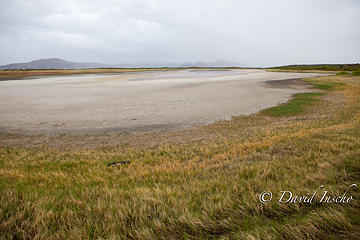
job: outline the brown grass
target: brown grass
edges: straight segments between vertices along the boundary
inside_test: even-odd
[[[359,182],[360,162],[360,77],[342,76],[329,76],[308,80],[314,84],[345,83],[321,97],[319,101],[298,115],[286,117],[272,117],[260,113],[191,129],[131,134],[113,132],[89,135],[73,135],[69,134],[28,136],[2,133],[0,145],[0,190],[0,231],[5,239],[220,239],[360,239],[359,201],[360,193],[357,187],[350,192],[357,199],[348,204],[280,204],[276,202],[282,190],[289,190],[299,195],[314,191],[321,185],[325,185],[325,189],[334,195],[342,195],[350,184]],[[259,203],[258,195],[265,190],[274,192],[274,200],[266,204]],[[130,165],[106,167],[107,162],[130,160]]]

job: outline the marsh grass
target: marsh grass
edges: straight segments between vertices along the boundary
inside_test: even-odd
[[[349,74],[345,71],[342,71],[336,74],[336,75],[340,76],[344,75],[348,75]]]
[[[266,109],[262,111],[262,113],[268,115],[276,117],[279,117],[290,116],[302,113],[309,107],[311,106],[319,100],[318,96],[321,96],[325,93],[297,93],[299,94],[294,94],[290,100],[286,103]]]
[[[360,76],[360,69],[357,70],[352,72],[353,75],[356,76]]]
[[[315,83],[314,86],[315,89],[327,90],[328,91],[333,91],[342,87],[345,86],[345,83],[341,82],[329,82],[327,83]]]
[[[332,195],[342,195],[351,183],[359,184],[360,134],[360,78],[352,76],[327,76],[307,81],[319,86],[331,86],[325,95],[303,94],[297,95],[295,105],[307,108],[302,113],[279,118],[260,113],[249,116],[240,116],[228,121],[222,121],[206,126],[182,130],[132,134],[121,133],[90,135],[41,135],[1,134],[0,163],[0,230],[2,239],[360,239],[359,197],[359,187],[350,191],[356,200],[348,204],[279,204],[274,200],[267,204],[260,204],[258,197],[262,191],[272,191],[275,199],[280,197],[280,191],[289,190],[299,195],[312,192],[322,184]],[[129,165],[107,167],[107,163],[117,160],[130,160]]]
[[[360,64],[358,63],[356,64],[320,64],[300,65],[291,65],[285,66],[273,67],[273,69],[284,70],[295,70],[299,71],[304,70],[312,70],[331,71],[354,71],[360,69]]]

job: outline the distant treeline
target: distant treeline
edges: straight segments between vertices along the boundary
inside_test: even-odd
[[[294,70],[315,70],[334,71],[353,71],[360,70],[360,65],[359,63],[357,64],[324,64],[304,65],[291,65],[275,67],[272,67],[272,69]]]

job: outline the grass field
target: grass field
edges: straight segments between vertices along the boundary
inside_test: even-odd
[[[331,196],[341,196],[351,184],[360,184],[360,76],[338,75],[307,79],[320,92],[299,94],[287,103],[249,116],[240,116],[228,121],[221,121],[210,125],[188,129],[134,134],[120,133],[87,134],[81,135],[68,134],[27,136],[19,134],[1,134],[0,149],[0,230],[2,239],[258,239],[360,239],[360,194],[359,187],[351,189],[347,195],[356,198],[349,203],[318,203],[322,194],[316,194],[316,203],[277,203],[282,191],[287,190],[297,195],[313,193],[321,184]],[[274,200],[264,204],[259,202],[259,194],[264,191],[272,191]],[[108,168],[107,163],[115,161],[131,161],[126,165],[114,165]]]
[[[331,71],[355,71],[360,70],[360,64],[358,63],[356,64],[319,64],[299,65],[290,65],[284,66],[274,67],[274,69],[291,70],[312,70]]]

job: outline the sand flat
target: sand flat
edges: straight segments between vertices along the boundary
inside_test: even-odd
[[[0,132],[45,132],[88,131],[106,129],[112,129],[128,131],[144,131],[162,128],[175,128],[206,124],[216,121],[227,119],[237,115],[246,115],[287,101],[292,94],[299,92],[309,91],[306,85],[301,85],[281,87],[281,83],[274,86],[263,84],[267,81],[321,76],[325,74],[305,73],[269,72],[263,70],[228,70],[224,71],[187,70],[151,72],[113,75],[96,74],[63,76],[39,77],[26,80],[0,81]]]

